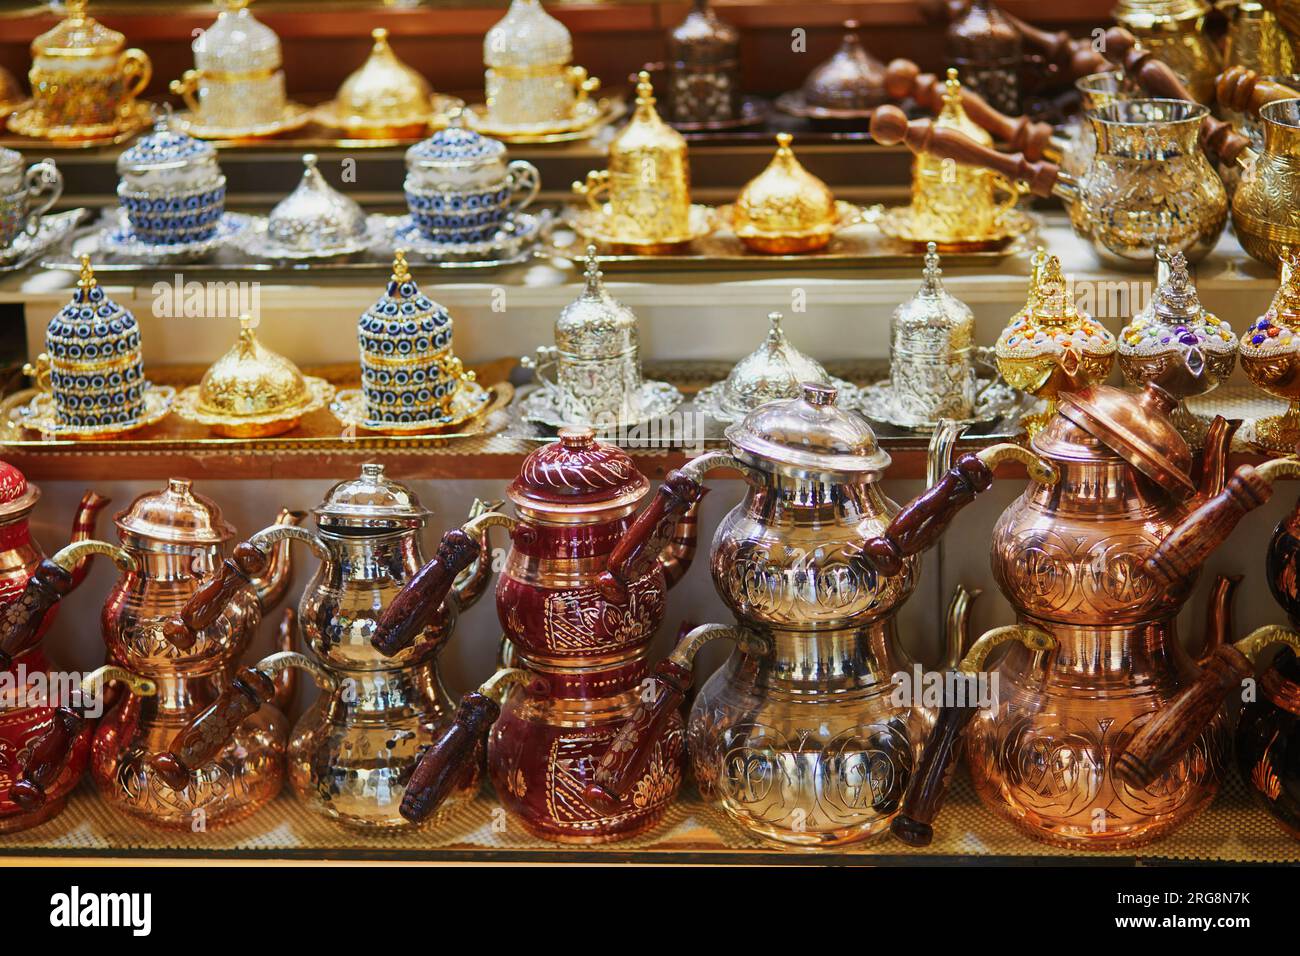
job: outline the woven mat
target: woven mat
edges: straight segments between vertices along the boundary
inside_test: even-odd
[[[172,832],[151,829],[107,805],[87,782],[73,795],[63,813],[47,823],[27,831],[0,837],[0,855],[51,854],[110,856],[115,854],[193,857],[220,856],[301,856],[419,858],[431,851],[470,861],[481,850],[557,850],[557,846],[529,835],[519,824],[503,815],[489,790],[417,831],[370,834],[346,829],[313,814],[288,791],[246,821],[204,833]],[[1174,834],[1153,845],[1121,854],[1122,859],[1275,863],[1300,863],[1300,846],[1255,805],[1235,775],[1225,785],[1213,805]],[[1076,857],[1106,860],[1111,854],[1067,850],[1035,842],[983,807],[963,774],[955,780],[931,847],[912,851],[888,835],[867,845],[816,854],[816,860],[838,853],[881,856]],[[602,852],[642,851],[671,861],[672,854],[773,852],[773,846],[757,839],[688,790],[684,792],[657,828],[637,838],[586,851],[597,862]]]

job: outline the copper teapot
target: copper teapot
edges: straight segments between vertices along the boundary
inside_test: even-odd
[[[553,841],[591,844],[629,838],[656,825],[678,790],[683,770],[683,727],[680,718],[670,718],[647,745],[647,764],[624,798],[597,810],[582,799],[599,757],[638,710],[648,674],[647,649],[665,614],[667,590],[686,572],[694,553],[696,527],[693,512],[665,527],[666,538],[653,544],[653,557],[627,590],[611,599],[600,591],[600,578],[651,485],[623,450],[596,441],[590,428],[566,428],[557,441],[531,452],[507,491],[517,517],[498,514],[478,519],[510,528],[511,544],[496,590],[498,614],[510,646],[509,663],[463,700],[455,722],[422,759],[407,789],[401,812],[419,820],[436,810],[451,783],[463,777],[488,724],[488,771],[500,802],[530,833]],[[374,635],[374,644],[386,653],[401,653],[441,598],[457,568],[480,550],[461,530],[445,535],[439,553],[449,555],[446,566],[431,561],[389,606]]]
[[[40,643],[54,616],[55,603],[64,591],[74,589],[84,578],[93,549],[79,544],[93,537],[98,514],[110,502],[92,491],[84,495],[73,520],[72,545],[48,559],[58,569],[41,576],[59,584],[60,590],[29,583],[47,559],[30,532],[28,518],[40,497],[40,490],[11,465],[0,460],[0,671],[7,672],[7,686],[15,689],[0,696],[0,833],[28,829],[60,812],[68,792],[76,785],[89,758],[91,725],[86,725],[75,741],[68,759],[45,787],[45,799],[31,811],[9,797],[10,791],[30,756],[32,745],[49,730],[57,717],[53,698],[44,704],[37,699],[40,687],[50,689],[50,664]],[[23,608],[27,601],[40,601],[48,609],[34,612]]]
[[[1053,487],[1034,481],[1002,515],[994,529],[991,556],[995,580],[1017,613],[1011,633],[1052,639],[1054,651],[1012,645],[990,676],[997,679],[997,702],[985,709],[960,701],[947,701],[892,829],[914,846],[928,843],[963,727],[971,774],[982,801],[1030,835],[1057,845],[1098,849],[1132,847],[1160,837],[1184,822],[1214,796],[1227,742],[1224,722],[1214,721],[1197,739],[1193,753],[1148,785],[1134,786],[1116,772],[1116,757],[1146,720],[1166,709],[1196,673],[1176,636],[1175,619],[1191,589],[1200,565],[1220,537],[1190,516],[1222,491],[1226,453],[1234,425],[1219,417],[1209,427],[1199,486],[1190,479],[1191,451],[1169,418],[1177,401],[1152,383],[1140,395],[1101,385],[1064,395],[1056,416],[1031,440],[1031,448],[1059,471],[1060,481]],[[902,510],[882,536],[865,544],[864,554],[886,575],[938,539],[953,516],[993,476],[966,455],[942,480]],[[1222,606],[1210,617],[1214,629],[1222,629]],[[1171,574],[1155,574],[1156,565],[1176,568]],[[1273,477],[1267,470],[1257,477],[1263,487]]]
[[[387,477],[381,464],[365,463],[358,477],[334,484],[314,512],[316,531],[278,524],[261,530],[236,547],[232,557],[180,611],[176,626],[195,632],[228,609],[250,580],[274,561],[275,552],[293,540],[306,544],[321,562],[301,598],[297,615],[303,642],[311,652],[311,671],[325,690],[300,718],[288,744],[292,785],[313,811],[345,825],[368,829],[410,826],[398,811],[420,753],[447,727],[453,707],[437,669],[437,656],[451,636],[458,612],[473,605],[483,593],[492,571],[488,560],[476,561],[428,605],[406,648],[388,658],[370,645],[381,613],[426,566],[419,538],[431,515],[408,487]],[[155,762],[172,787],[184,787],[187,780],[206,774],[243,714],[269,698],[279,658],[274,656],[240,672],[238,682],[185,725],[174,727],[166,749]],[[477,767],[452,787],[456,799],[469,799],[477,788]],[[485,550],[487,528],[480,521],[473,533]],[[442,549],[432,564],[444,567]]]
[[[654,670],[653,693],[605,751],[585,798],[595,806],[608,806],[632,791],[653,753],[650,745],[672,720],[690,685],[694,655],[708,641],[727,637],[736,645],[728,661],[699,689],[686,727],[688,747],[700,792],[745,829],[781,844],[831,848],[882,833],[901,800],[932,716],[919,700],[895,701],[893,675],[913,667],[897,640],[895,613],[916,588],[918,562],[905,558],[889,573],[879,573],[861,554],[862,542],[881,533],[898,509],[879,486],[890,461],[862,416],[839,406],[834,386],[805,383],[800,397],[761,405],[726,431],[730,450],[705,454],[670,474],[655,500],[615,549],[602,587],[615,597],[640,578],[666,530],[703,491],[703,476],[719,468],[739,472],[746,482],[746,497],[723,519],[714,537],[710,565],[716,589],[737,619],[733,625],[707,624],[690,631]],[[974,458],[988,467],[1007,458],[1037,463],[1020,445],[995,445]]]
[[[226,689],[235,663],[251,641],[264,611],[282,596],[292,572],[287,548],[277,552],[263,575],[241,590],[231,605],[199,631],[179,633],[171,618],[199,588],[205,574],[220,563],[233,530],[213,501],[192,491],[188,480],[171,479],[164,490],[143,494],[114,517],[122,547],[99,543],[124,571],[108,595],[101,619],[111,677],[136,691],[118,699],[96,729],[90,770],[104,800],[125,812],[160,827],[194,829],[212,827],[243,818],[274,797],[282,785],[286,721],[273,705],[252,716],[206,774],[195,778],[183,792],[173,792],[153,766],[153,757],[164,750],[177,729],[204,709]],[[66,733],[55,727],[41,745],[47,768],[67,761]],[[283,512],[280,521],[290,524],[301,520],[301,513]],[[25,780],[46,775],[28,769]],[[281,695],[289,693],[291,683],[280,684]]]

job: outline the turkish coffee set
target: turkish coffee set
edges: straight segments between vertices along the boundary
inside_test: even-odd
[[[719,210],[692,203],[685,131],[752,125],[737,81],[737,32],[698,2],[669,43],[666,122],[643,70],[630,122],[610,142],[608,166],[572,188],[583,204],[565,214],[583,244],[584,287],[556,318],[553,343],[520,360],[538,382],[517,404],[522,420],[558,434],[525,456],[503,502],[481,502],[427,554],[420,540],[432,517],[414,492],[371,461],[333,486],[311,512],[287,510],[243,541],[214,501],[177,477],[115,514],[117,544],[95,537],[105,499],[88,491],[75,515],[71,544],[46,559],[27,527],[40,490],[0,461],[0,668],[48,672],[42,636],[96,553],[121,569],[101,618],[107,664],[83,680],[83,697],[24,708],[0,700],[0,739],[17,758],[0,766],[0,833],[34,827],[58,815],[86,768],[102,800],[163,830],[229,824],[255,814],[289,784],[313,814],[364,831],[434,826],[474,797],[485,773],[509,816],[542,840],[591,845],[637,838],[660,823],[690,774],[704,800],[746,833],[783,847],[837,849],[886,834],[918,847],[933,840],[953,764],[963,747],[979,799],[1026,834],[1064,848],[1127,849],[1167,836],[1213,799],[1230,752],[1259,803],[1300,840],[1300,778],[1292,750],[1300,717],[1300,518],[1282,522],[1268,547],[1268,582],[1290,619],[1231,641],[1232,580],[1215,584],[1201,659],[1189,658],[1173,626],[1207,558],[1283,478],[1300,477],[1300,257],[1286,196],[1300,95],[1232,69],[1219,77],[1219,100],[1262,122],[1262,145],[1253,147],[1189,96],[1205,69],[1181,46],[1180,77],[1122,31],[1106,37],[1121,77],[1075,49],[1088,131],[1070,138],[997,111],[1018,109],[1018,89],[1001,82],[1023,39],[1012,23],[977,50],[950,24],[957,64],[984,92],[870,57],[852,28],[839,51],[778,109],[831,122],[869,118],[875,139],[914,150],[912,203],[877,215],[841,201],[800,163],[783,133],[768,167]],[[225,0],[216,24],[194,41],[195,68],[174,85],[188,110],[162,118],[118,160],[120,209],[92,237],[93,255],[140,263],[184,262],[230,246],[262,260],[306,263],[381,251],[393,264],[384,292],[359,319],[360,388],[339,389],[263,345],[246,316],[230,350],[181,390],[146,378],[139,323],[97,281],[91,252],[81,254],[76,293],[48,324],[44,351],[28,369],[37,391],[7,409],[11,427],[57,442],[124,439],[175,415],[228,439],[273,439],[327,408],[344,428],[410,439],[480,433],[513,390],[481,384],[453,350],[453,318],[412,277],[423,263],[515,261],[548,234],[548,217],[524,212],[541,186],[535,166],[509,157],[505,144],[588,134],[620,110],[573,60],[569,33],[534,0],[516,0],[484,41],[487,101],[442,124],[437,97],[376,30],[371,58],[315,112],[286,100],[278,39],[237,0]],[[658,490],[608,434],[668,415],[689,400],[675,385],[644,376],[635,314],[605,287],[601,255],[673,256],[721,228],[758,256],[812,256],[864,222],[924,257],[919,289],[891,315],[889,376],[862,386],[838,378],[791,343],[778,312],[751,353],[689,401],[725,429],[725,442],[670,472]],[[888,675],[911,670],[896,617],[918,586],[922,555],[1009,462],[1024,466],[1029,485],[998,519],[991,546],[992,571],[1018,622],[966,639],[971,593],[958,592],[948,614],[947,665],[961,682],[996,673],[1005,691],[997,705],[898,703]],[[1116,335],[1079,307],[1059,259],[1039,245],[1030,261],[1026,301],[990,347],[976,345],[974,312],[943,287],[942,257],[1027,243],[1034,223],[1016,204],[1025,195],[1058,195],[1102,262],[1151,271],[1155,294]],[[328,184],[308,154],[299,186],[264,218],[229,213],[214,141],[280,135],[315,119],[362,140],[425,136],[406,151],[406,216],[373,216]],[[69,20],[33,43],[33,102],[11,114],[11,129],[54,139],[110,140],[148,125],[136,95],[149,78],[148,59],[69,2]],[[733,621],[691,626],[653,666],[648,648],[697,549],[696,513],[712,471],[739,473],[739,494],[711,541],[708,571]],[[1215,245],[1230,212],[1245,251],[1282,271],[1271,306],[1240,334],[1201,305],[1191,267]],[[443,688],[437,657],[493,579],[505,649],[495,671],[456,704]],[[37,242],[62,185],[56,167],[0,150],[0,249]],[[1252,423],[1255,445],[1279,456],[1228,472],[1228,453],[1242,423],[1202,414],[1237,362],[1254,385],[1290,403],[1284,413]],[[881,488],[890,461],[879,427],[930,437],[927,489],[901,508]],[[279,649],[248,667],[239,663],[262,619],[284,598],[297,542],[312,552],[317,570],[281,626]],[[1026,436],[952,458],[961,431],[1006,419]],[[1284,647],[1235,723],[1226,698],[1276,645]],[[732,651],[685,708],[698,654],[717,638]],[[60,90],[59,59],[79,44],[97,54],[87,77]],[[290,726],[298,670],[320,687],[318,701]],[[1231,201],[1203,146],[1242,173]],[[936,117],[911,121],[889,102],[906,96]],[[510,537],[504,563],[492,560],[492,529]],[[107,692],[114,700],[102,718],[83,699]],[[1068,767],[1042,765],[1043,752],[1072,754]],[[1128,389],[1105,384],[1117,364]]]

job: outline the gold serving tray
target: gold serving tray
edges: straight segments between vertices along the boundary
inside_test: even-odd
[[[682,253],[655,255],[615,253],[597,241],[597,255],[605,271],[628,271],[731,270],[756,265],[766,268],[806,269],[920,267],[924,260],[924,250],[909,242],[889,237],[877,227],[885,209],[881,204],[863,209],[862,221],[837,232],[823,250],[800,254],[769,255],[749,250],[729,228],[722,224],[710,234],[692,241]],[[1034,247],[1038,225],[1036,218],[1026,214],[1033,225],[1002,248],[944,253],[944,267],[964,265],[993,265],[1010,256],[1024,254]],[[550,250],[553,254],[576,261],[584,258],[586,242],[569,225],[560,225],[553,231]],[[560,217],[567,222],[577,207],[569,207]]]
[[[304,415],[294,430],[266,438],[228,438],[215,435],[207,427],[170,414],[159,422],[116,440],[42,440],[39,435],[21,427],[12,419],[20,406],[30,402],[36,393],[32,388],[12,394],[0,402],[0,447],[30,453],[107,452],[203,452],[340,451],[355,452],[416,446],[437,447],[459,440],[495,434],[505,429],[510,422],[505,410],[513,398],[514,388],[504,379],[517,360],[504,359],[474,368],[480,380],[498,382],[488,387],[492,397],[481,415],[454,432],[408,436],[376,434],[346,427],[325,407]],[[151,382],[179,387],[199,381],[205,368],[199,366],[169,366],[145,369]],[[318,376],[340,387],[358,387],[356,365],[342,365],[303,370],[306,374]]]

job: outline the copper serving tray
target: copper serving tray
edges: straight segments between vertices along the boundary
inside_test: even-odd
[[[492,399],[482,415],[456,432],[420,435],[380,435],[360,429],[347,429],[326,407],[305,415],[295,428],[280,435],[264,438],[227,438],[212,434],[206,426],[184,420],[173,412],[158,423],[116,440],[46,440],[12,421],[19,406],[28,403],[36,392],[29,388],[0,400],[0,447],[31,453],[104,452],[109,451],[194,452],[357,451],[420,447],[440,447],[464,439],[487,436],[501,431],[509,424],[505,410],[514,397],[514,388],[506,381],[489,386]],[[199,381],[204,369],[198,366],[175,366],[146,369],[151,382],[179,387]],[[358,386],[355,366],[330,366],[304,370],[305,374],[318,375],[341,388]],[[481,379],[503,379],[515,360],[501,360],[475,369]]]
[[[838,232],[826,248],[818,252],[783,255],[767,255],[751,251],[729,230],[722,226],[708,236],[693,241],[684,253],[662,255],[612,254],[597,242],[597,254],[604,271],[683,271],[732,270],[756,265],[773,269],[889,268],[904,267],[920,269],[925,253],[911,243],[885,236],[876,225],[884,210],[881,204],[864,208],[863,221]],[[1027,253],[1036,243],[1038,220],[1031,215],[1033,226],[1025,233],[1010,240],[1001,248],[967,252],[957,251],[943,253],[945,268],[960,265],[985,266],[996,264],[1008,257]],[[585,256],[586,241],[563,222],[552,231],[550,252],[576,262]],[[565,220],[568,209],[560,217]]]

